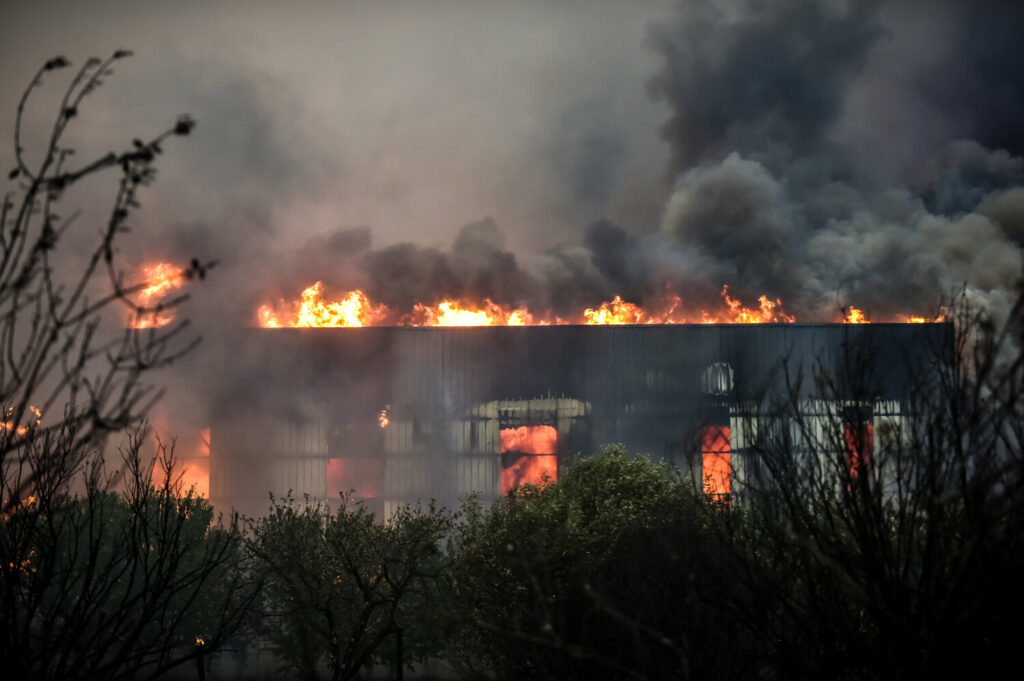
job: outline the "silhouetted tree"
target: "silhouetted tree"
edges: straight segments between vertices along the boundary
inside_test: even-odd
[[[187,115],[149,142],[134,140],[128,149],[79,164],[62,140],[90,96],[111,73],[113,63],[130,55],[121,49],[105,60],[90,59],[70,78],[41,149],[27,148],[25,107],[45,78],[70,64],[62,56],[50,60],[37,72],[19,102],[14,137],[15,166],[7,177],[17,188],[5,194],[0,215],[0,481],[0,666],[10,678],[149,679],[193,658],[198,638],[214,650],[238,627],[255,591],[246,574],[237,523],[214,527],[211,506],[182,487],[174,472],[173,448],[158,447],[164,479],[154,485],[151,463],[140,454],[144,431],[134,430],[159,395],[145,377],[190,349],[196,341],[184,337],[185,323],[163,328],[111,328],[103,315],[122,306],[138,319],[160,311],[137,304],[132,295],[147,284],[127,285],[117,260],[118,246],[142,188],[152,181],[161,145],[171,136],[188,134],[194,123]],[[109,215],[90,247],[82,249],[83,238],[69,238],[77,212],[62,205],[70,188],[107,172],[117,174]],[[110,436],[124,437],[119,471],[109,472],[103,457]],[[185,275],[203,277],[208,266],[195,259]],[[180,297],[159,307],[178,305]]]
[[[60,101],[50,133],[41,150],[27,149],[25,107],[46,76],[70,65],[62,56],[50,60],[37,72],[19,102],[14,135],[15,166],[7,176],[18,188],[5,194],[0,212],[0,409],[4,410],[0,439],[0,510],[6,512],[30,495],[50,494],[68,483],[110,435],[137,424],[160,395],[145,379],[146,374],[187,352],[197,342],[184,337],[185,322],[164,328],[110,330],[103,316],[110,307],[125,306],[141,318],[157,310],[138,305],[131,297],[148,283],[127,286],[118,262],[116,243],[127,232],[129,215],[138,205],[139,191],[154,179],[156,159],[168,137],[188,134],[195,123],[182,115],[172,127],[146,143],[135,139],[129,149],[74,165],[74,150],[64,145],[64,136],[88,98],[110,74],[113,63],[130,55],[121,49],[105,60],[89,59],[75,74]],[[108,171],[118,174],[108,218],[90,247],[82,251],[81,240],[68,238],[79,212],[62,203],[70,188]],[[52,456],[28,456],[27,426],[38,449],[53,437],[67,444]],[[195,261],[185,274],[189,277],[205,275],[207,265]],[[163,303],[164,307],[178,305],[183,297]]]
[[[268,515],[251,523],[250,549],[258,562],[264,580],[262,632],[278,646],[282,658],[306,678],[318,679],[318,666],[325,661],[335,681],[351,680],[370,663],[391,663],[396,626],[405,629],[405,664],[420,660],[438,650],[443,639],[443,607],[449,564],[440,544],[452,531],[453,515],[436,507],[404,506],[382,521],[345,495],[341,507],[335,514],[323,503],[296,504],[293,499],[277,500]]]
[[[643,457],[633,457],[619,444],[574,464],[555,484],[522,487],[484,511],[471,505],[454,543],[454,577],[464,625],[447,652],[465,675],[504,679],[533,678],[727,678],[737,670],[731,648],[739,643],[743,631],[726,608],[733,571],[726,530],[732,511],[725,504],[707,503],[692,482],[665,464],[655,464]]]
[[[0,549],[6,561],[0,571],[0,613],[4,634],[0,639],[0,663],[11,678],[62,679],[152,679],[176,666],[194,660],[196,647],[215,651],[244,623],[259,584],[253,583],[236,522],[216,526],[211,505],[192,490],[183,490],[174,475],[174,450],[159,445],[160,482],[153,486],[150,462],[140,456],[145,430],[133,432],[122,455],[126,473],[119,492],[109,492],[109,478],[100,466],[86,474],[84,489],[75,494],[42,495],[9,511],[0,524]],[[38,445],[52,456],[60,445],[46,440]],[[30,436],[29,448],[37,447]]]
[[[875,416],[872,424],[851,419],[849,405],[870,406],[877,394],[868,363],[852,350],[843,369],[834,375],[820,368],[814,377],[829,409],[812,416],[799,407],[796,386],[782,403],[764,403],[762,412],[788,427],[747,434],[762,479],[749,480],[744,491],[747,521],[734,544],[751,577],[741,586],[752,594],[774,594],[762,607],[750,609],[752,627],[773,634],[762,639],[765,676],[792,678],[907,678],[987,676],[1015,663],[1014,641],[1022,619],[1014,604],[1024,595],[1018,576],[1024,565],[1024,338],[1021,334],[1022,301],[1018,301],[1005,324],[998,325],[964,305],[957,307],[955,335],[946,348],[918,348],[933,359],[910,387],[909,413]],[[852,454],[861,447],[870,455]]]

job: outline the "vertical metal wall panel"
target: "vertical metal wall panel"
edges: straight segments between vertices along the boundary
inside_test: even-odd
[[[429,457],[413,455],[395,455],[387,458],[385,469],[385,497],[413,502],[419,499],[425,501],[429,499],[429,488],[430,472],[425,463]]]
[[[455,473],[455,491],[459,498],[464,498],[473,493],[479,493],[483,501],[493,500],[498,493],[500,477],[499,459],[497,455],[470,455],[457,458],[454,465]]]

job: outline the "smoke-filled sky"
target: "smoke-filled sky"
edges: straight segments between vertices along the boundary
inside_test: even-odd
[[[1024,238],[1024,51],[1024,13],[1019,2],[990,0],[759,1],[749,0],[419,2],[5,3],[0,11],[0,130],[11,131],[17,98],[39,64],[59,53],[77,64],[125,46],[135,52],[89,101],[72,132],[81,152],[107,150],[156,133],[186,111],[199,121],[193,136],[170,143],[122,250],[126,268],[135,258],[216,258],[222,263],[197,291],[190,310],[205,335],[253,322],[258,303],[292,297],[318,278],[337,293],[360,286],[374,299],[398,308],[454,295],[566,312],[620,295],[639,303],[671,286],[687,300],[716,302],[723,283],[748,305],[762,293],[777,298],[801,321],[834,321],[842,305],[855,304],[874,319],[932,311],[962,284],[979,304],[1004,311],[1020,276]],[[95,208],[108,199],[101,185],[80,198]],[[44,94],[31,117],[41,121],[49,101]],[[13,141],[0,145],[0,159],[11,160]],[[67,81],[63,72],[46,79],[50,88]]]

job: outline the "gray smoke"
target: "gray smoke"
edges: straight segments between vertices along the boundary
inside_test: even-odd
[[[650,43],[663,59],[663,66],[650,83],[651,91],[669,103],[672,113],[661,129],[672,150],[671,174],[682,172],[698,163],[736,152],[777,163],[803,159],[828,145],[827,131],[842,113],[846,91],[867,60],[870,48],[884,33],[876,15],[879,1],[854,2],[844,6],[812,0],[800,0],[770,3],[701,1],[682,3],[677,21],[653,26]]]
[[[144,238],[122,246],[124,263],[160,257],[221,261],[187,311],[207,335],[252,323],[258,304],[294,298],[317,279],[335,293],[358,287],[396,310],[453,296],[571,313],[619,295],[641,303],[671,287],[698,306],[715,303],[725,283],[749,306],[762,294],[777,298],[802,321],[834,320],[841,306],[855,304],[876,319],[930,311],[960,285],[997,312],[1014,293],[1024,232],[1024,134],[1021,130],[1024,14],[1019,2],[939,0],[651,0],[647,2],[517,3],[500,8],[443,1],[383,7],[376,3],[298,4],[286,11],[259,4],[243,14],[228,9],[129,13],[118,0],[105,0],[89,10],[64,2],[60,22],[44,11],[0,9],[12,35],[0,48],[15,85],[47,57],[66,51],[74,62],[133,36],[138,57],[123,64],[81,115],[73,142],[83,157],[134,136],[145,137],[183,110],[200,120],[193,138],[169,150],[134,226]],[[0,120],[9,130],[18,92],[10,87]],[[93,198],[101,219],[106,195]]]
[[[927,313],[962,285],[977,302],[998,314],[1005,310],[1021,273],[1021,188],[1024,182],[1018,121],[1024,102],[1015,83],[1021,58],[1011,43],[1024,13],[1015,3],[986,2],[968,9],[957,3],[827,3],[795,0],[790,2],[685,3],[675,20],[652,29],[652,43],[664,60],[651,89],[671,106],[672,114],[661,130],[672,151],[670,171],[674,184],[657,237],[664,248],[684,251],[701,263],[699,269],[748,297],[764,292],[781,298],[803,319],[835,319],[837,308],[853,303],[877,319],[910,312]],[[905,104],[916,120],[890,116],[898,124],[870,139],[859,132]],[[920,52],[917,63],[897,60],[907,42]],[[914,138],[920,153],[906,156],[902,137]],[[934,13],[946,12],[937,28]]]
[[[1015,79],[1021,60],[1012,44],[1023,13],[1013,3],[835,2],[796,0],[774,3],[700,0],[679,3],[672,13],[649,24],[647,46],[658,62],[646,85],[655,102],[668,107],[660,133],[668,149],[667,184],[640,191],[623,176],[625,138],[608,100],[588,100],[557,114],[544,157],[566,186],[557,193],[599,213],[592,222],[556,225],[540,249],[524,246],[517,231],[505,232],[499,218],[487,217],[457,229],[452,224],[431,233],[454,234],[447,243],[375,242],[382,225],[328,231],[287,248],[241,250],[237,267],[222,274],[245,301],[215,315],[249,325],[258,302],[295,299],[302,289],[319,279],[334,293],[361,287],[374,300],[400,310],[450,297],[552,310],[565,316],[619,295],[639,303],[662,294],[667,284],[696,306],[716,304],[723,284],[749,305],[761,294],[782,299],[787,310],[803,321],[834,321],[846,304],[861,307],[872,319],[895,319],[904,314],[930,314],[962,286],[977,303],[999,315],[1014,294],[1021,267],[1020,245],[1024,237],[1024,152],[1017,125],[1024,103]],[[660,195],[660,216],[652,218],[648,198]]]

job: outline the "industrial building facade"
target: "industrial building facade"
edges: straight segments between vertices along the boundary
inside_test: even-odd
[[[351,490],[375,512],[387,514],[399,504],[434,499],[450,505],[474,491],[487,503],[520,483],[554,480],[569,462],[614,442],[677,466],[701,480],[710,493],[729,494],[742,471],[759,404],[785,399],[813,418],[818,410],[823,429],[837,408],[857,410],[845,436],[855,457],[868,456],[874,420],[897,423],[908,412],[910,391],[936,357],[949,362],[953,332],[950,324],[766,324],[762,325],[590,326],[418,328],[400,327],[248,330],[224,375],[214,402],[211,436],[210,497],[216,506],[258,515],[267,509],[269,494],[337,500],[339,492]],[[824,394],[811,376],[843,376],[854,363],[860,379],[858,395]]]

